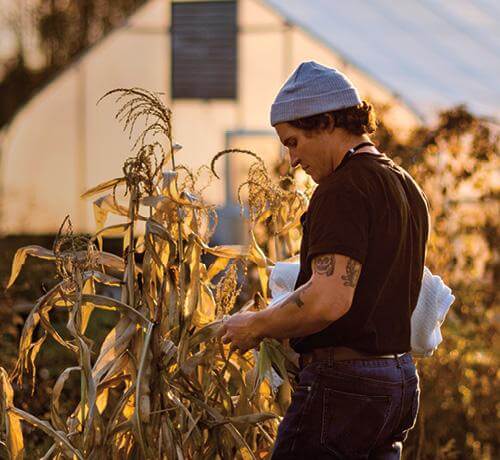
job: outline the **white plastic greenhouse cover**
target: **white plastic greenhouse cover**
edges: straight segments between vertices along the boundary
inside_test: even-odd
[[[500,0],[265,0],[269,4],[290,22],[299,26],[318,38],[346,60],[391,90],[418,114],[424,118],[430,118],[440,109],[463,103],[475,113],[500,118]]]

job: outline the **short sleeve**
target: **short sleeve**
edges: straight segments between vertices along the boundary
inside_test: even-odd
[[[370,229],[370,214],[366,196],[356,190],[341,191],[337,192],[329,190],[314,198],[310,215],[308,216],[309,226],[309,245],[306,264],[310,265],[314,257],[322,254],[331,253],[341,254],[356,260],[363,264],[367,254]]]

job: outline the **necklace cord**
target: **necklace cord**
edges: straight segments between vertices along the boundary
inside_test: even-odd
[[[374,146],[375,145],[371,142],[365,141],[353,147],[347,151],[342,160],[335,170],[337,170],[343,166],[352,156],[354,153],[364,147],[370,146]]]

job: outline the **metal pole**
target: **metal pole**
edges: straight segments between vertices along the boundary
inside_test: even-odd
[[[283,28],[284,33],[283,40],[284,38],[283,49],[283,80],[287,79],[291,71],[292,66],[293,56],[292,36],[293,28],[292,24],[285,20],[284,25],[284,30]]]
[[[76,207],[77,213],[78,231],[82,231],[87,230],[87,226],[85,208],[85,203],[80,197],[87,187],[86,180],[86,170],[87,166],[86,155],[86,104],[85,71],[84,65],[81,61],[76,67],[77,77],[76,112],[76,129],[77,133],[76,160],[76,190],[77,200]]]

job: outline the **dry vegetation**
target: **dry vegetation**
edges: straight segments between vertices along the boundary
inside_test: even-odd
[[[294,370],[285,350],[277,341],[264,340],[258,353],[236,354],[216,338],[222,316],[234,311],[239,289],[239,275],[255,269],[260,285],[259,292],[241,308],[263,308],[267,302],[268,267],[274,263],[257,243],[259,231],[265,226],[271,232],[275,253],[284,258],[297,251],[297,241],[290,236],[290,231],[299,225],[298,215],[308,204],[303,194],[274,184],[259,157],[252,152],[238,151],[219,152],[210,166],[194,171],[176,163],[175,153],[180,147],[172,142],[171,113],[157,95],[141,89],[118,89],[105,94],[115,96],[122,105],[117,116],[131,136],[136,133],[139,119],[145,122],[134,143],[134,156],[125,161],[122,176],[99,185],[86,192],[84,198],[94,197],[96,233],[89,237],[75,234],[69,218],[65,219],[51,250],[38,246],[23,247],[16,253],[8,286],[13,285],[28,255],[54,262],[60,281],[36,302],[25,323],[20,341],[17,364],[12,374],[0,367],[2,430],[5,434],[5,446],[12,460],[23,458],[24,449],[21,420],[43,431],[54,442],[43,458],[113,459],[136,458],[172,459],[209,458],[263,458],[269,453],[281,415],[287,407],[290,395],[287,368]],[[250,168],[248,180],[242,187],[248,187],[251,226],[248,246],[209,246],[218,219],[214,208],[203,201],[202,190],[215,172],[217,158],[225,154],[250,154],[256,161]],[[74,364],[59,375],[51,395],[50,420],[42,420],[14,405],[13,384],[29,376],[35,396],[37,391],[36,357],[49,336],[74,355]],[[88,326],[96,309],[119,311],[118,321],[98,348],[88,333]],[[63,401],[65,385],[72,374],[79,375],[80,384],[79,401]],[[123,257],[103,252],[102,240],[110,235],[123,238]],[[268,378],[272,365],[286,381],[275,394]],[[51,312],[66,313],[65,331],[57,330],[52,323]],[[100,294],[101,285],[119,288],[120,300]],[[123,217],[123,223],[105,226],[109,214]],[[209,267],[201,260],[206,253],[215,257]]]

